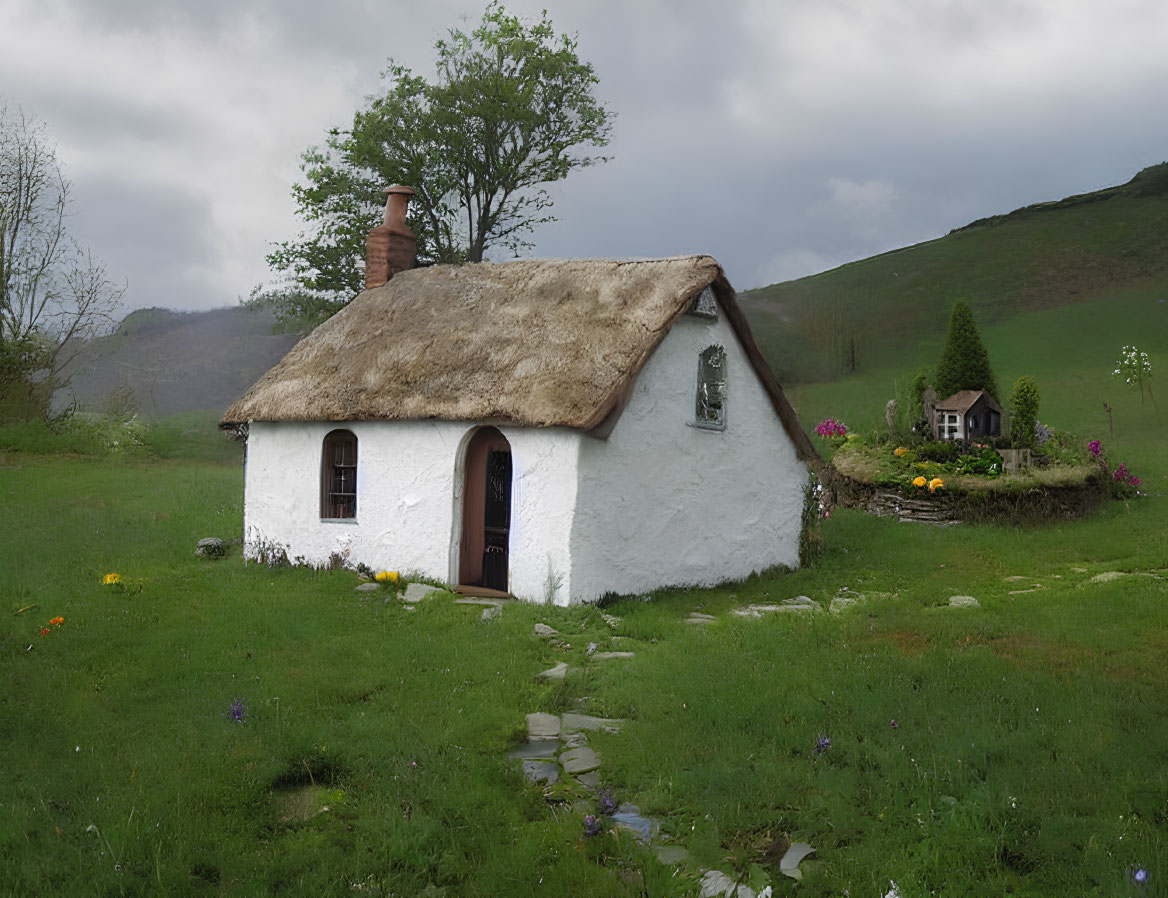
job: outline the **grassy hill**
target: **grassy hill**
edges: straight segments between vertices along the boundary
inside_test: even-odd
[[[270,312],[234,307],[201,312],[178,312],[157,308],[138,310],[127,316],[112,335],[90,342],[77,358],[72,369],[71,391],[60,391],[55,404],[59,407],[75,398],[82,408],[102,411],[113,401],[153,418],[203,410],[222,412],[297,342],[294,335],[272,333],[274,317]]]
[[[1075,306],[1098,306],[1078,313],[1081,322],[1095,324],[1130,314],[1139,297],[1168,298],[1168,162],[1141,171],[1125,185],[1024,208],[971,223],[939,239],[889,252],[819,274],[742,293],[741,300],[764,352],[784,383],[808,383],[884,367],[935,361],[933,348],[943,337],[950,307],[957,298],[966,298],[982,328],[1009,324],[1019,316]],[[1163,325],[1164,317],[1148,320],[1137,314],[1129,343],[1144,335],[1143,324]],[[1049,341],[1030,332],[1029,348],[1048,353]],[[1057,316],[1031,320],[1045,328],[1058,321]]]

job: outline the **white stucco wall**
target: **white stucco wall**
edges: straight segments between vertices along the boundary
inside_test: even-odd
[[[595,600],[606,592],[637,593],[668,585],[711,585],[778,565],[797,567],[802,503],[807,473],[732,329],[720,313],[717,322],[686,315],[672,329],[641,372],[627,407],[607,442],[586,438],[581,443],[575,519],[571,537],[573,601]],[[699,354],[712,343],[724,346],[727,358],[726,430],[714,431],[693,427]]]
[[[464,453],[474,426],[455,422],[409,422],[283,423],[253,422],[250,427],[245,485],[245,538],[248,556],[255,557],[264,542],[282,546],[290,557],[321,566],[337,551],[351,564],[362,562],[374,568],[413,572],[452,583],[457,577]],[[580,435],[565,429],[533,430],[501,427],[511,444],[513,473],[509,571],[511,593],[527,600],[566,603],[571,594],[568,550],[576,488],[576,465]],[[358,439],[357,517],[338,521],[320,519],[321,450],[325,435],[339,426],[352,431]]]

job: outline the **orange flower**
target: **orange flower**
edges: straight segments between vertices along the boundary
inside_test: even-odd
[[[936,491],[935,490],[944,486],[943,482],[941,478],[937,477],[930,481],[928,485],[931,493]]]
[[[46,628],[41,631],[41,635],[44,636],[48,635],[51,631],[47,628]]]
[[[917,476],[912,482],[913,485],[917,487],[925,487],[927,482],[925,476]]]
[[[60,616],[57,616],[50,619],[49,624],[59,626],[64,623],[64,618]]]
[[[910,451],[904,447],[900,447],[893,451],[897,457],[902,457]]]

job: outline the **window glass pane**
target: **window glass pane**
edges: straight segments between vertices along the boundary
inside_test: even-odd
[[[693,302],[689,310],[689,314],[713,319],[717,319],[717,308],[715,299],[712,289],[707,286],[698,295]]]
[[[703,350],[699,359],[697,390],[695,412],[695,422],[700,426],[715,428],[725,427],[725,402],[727,389],[725,349],[719,345],[712,345]]]
[[[356,482],[357,440],[355,435],[348,431],[339,430],[332,432],[325,437],[322,453],[322,487],[321,516],[325,518],[353,518],[356,514]]]

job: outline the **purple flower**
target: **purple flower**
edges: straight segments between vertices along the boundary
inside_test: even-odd
[[[246,707],[241,699],[235,699],[224,716],[233,721],[242,723],[247,718],[247,711]]]
[[[1093,440],[1088,444],[1088,448],[1092,456],[1098,458],[1101,453],[1101,445],[1099,440]]]
[[[846,435],[847,431],[847,427],[843,422],[839,422],[832,418],[827,418],[816,427],[816,433],[823,437],[841,437]]]
[[[1145,883],[1148,875],[1146,869],[1140,868],[1133,873],[1133,880],[1138,883]]]
[[[820,736],[816,743],[814,750],[816,755],[822,754],[829,750],[831,746],[831,741],[829,737],[825,736]]]
[[[614,797],[610,789],[604,789],[597,795],[597,803],[598,811],[601,815],[610,816],[617,811],[618,804]]]
[[[895,718],[891,718],[889,724],[891,729],[895,729],[899,727],[899,725]]]
[[[602,830],[602,826],[598,818],[594,815],[589,814],[584,818],[584,837],[591,838],[600,834]]]

